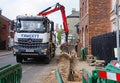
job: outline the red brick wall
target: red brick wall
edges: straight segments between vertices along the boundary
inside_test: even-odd
[[[90,4],[89,11],[89,16],[90,22],[89,27],[90,41],[92,37],[98,35],[103,34],[109,32],[110,32],[111,28],[110,30],[110,0],[90,0],[89,6]],[[90,43],[91,45],[91,40]]]
[[[79,36],[80,40],[80,46],[84,47],[88,47],[89,46],[88,42],[89,44],[89,16],[88,5],[88,1],[90,0],[80,0],[80,38]],[[79,46],[79,51],[81,49]]]
[[[110,32],[111,28],[110,30],[110,9],[111,7],[110,0],[86,0],[88,1],[84,0],[80,0],[80,42],[82,43],[83,47],[89,47],[89,54],[91,54],[91,38],[94,36],[102,34],[109,32]],[[83,4],[86,4],[87,1],[87,7]],[[86,8],[88,9],[85,9]]]
[[[0,37],[2,41],[5,41],[6,45],[5,44],[6,50],[9,42],[8,35],[9,37],[9,28],[10,24],[9,21],[6,20],[2,18],[1,17],[2,23],[0,27],[1,31],[0,32]],[[3,24],[5,27],[6,28],[3,28]]]

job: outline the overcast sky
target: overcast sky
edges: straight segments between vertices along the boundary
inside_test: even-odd
[[[24,14],[31,15],[36,15],[41,11],[59,2],[60,4],[65,6],[66,14],[66,15],[70,15],[71,13],[72,8],[76,8],[77,11],[79,11],[79,0],[0,0],[0,7],[2,10],[2,15],[3,15],[12,20],[15,19],[16,16],[19,15],[26,15]],[[57,23],[61,24],[62,22],[61,12],[59,11],[56,12],[49,15],[47,16],[54,21],[56,23]]]

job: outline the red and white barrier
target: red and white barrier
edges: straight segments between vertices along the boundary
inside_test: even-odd
[[[116,73],[107,72],[103,71],[98,71],[99,77],[101,78],[108,79],[120,82],[120,74]]]
[[[112,62],[112,64],[116,67],[120,68],[120,64],[116,61]]]

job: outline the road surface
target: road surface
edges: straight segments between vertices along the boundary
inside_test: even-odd
[[[41,81],[45,75],[45,74],[49,72],[53,69],[55,69],[56,65],[56,60],[57,56],[55,56],[50,63],[51,64],[44,64],[43,60],[41,58],[41,60],[36,62],[35,60],[30,60],[26,62],[23,62],[22,65],[22,78],[21,83],[43,83]],[[12,55],[14,54],[8,54],[10,55],[1,56],[0,59],[0,67],[4,65],[11,64],[17,63],[16,62],[15,56]]]

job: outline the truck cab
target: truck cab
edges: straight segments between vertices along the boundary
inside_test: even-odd
[[[14,38],[14,48],[13,52],[16,57],[16,61],[18,62],[22,62],[23,60],[27,60],[29,58],[38,58],[43,57],[45,58],[45,62],[48,63],[49,63],[51,59],[55,54],[55,42],[54,27],[54,23],[50,21],[47,17],[33,16],[17,16],[16,21],[16,28]]]

